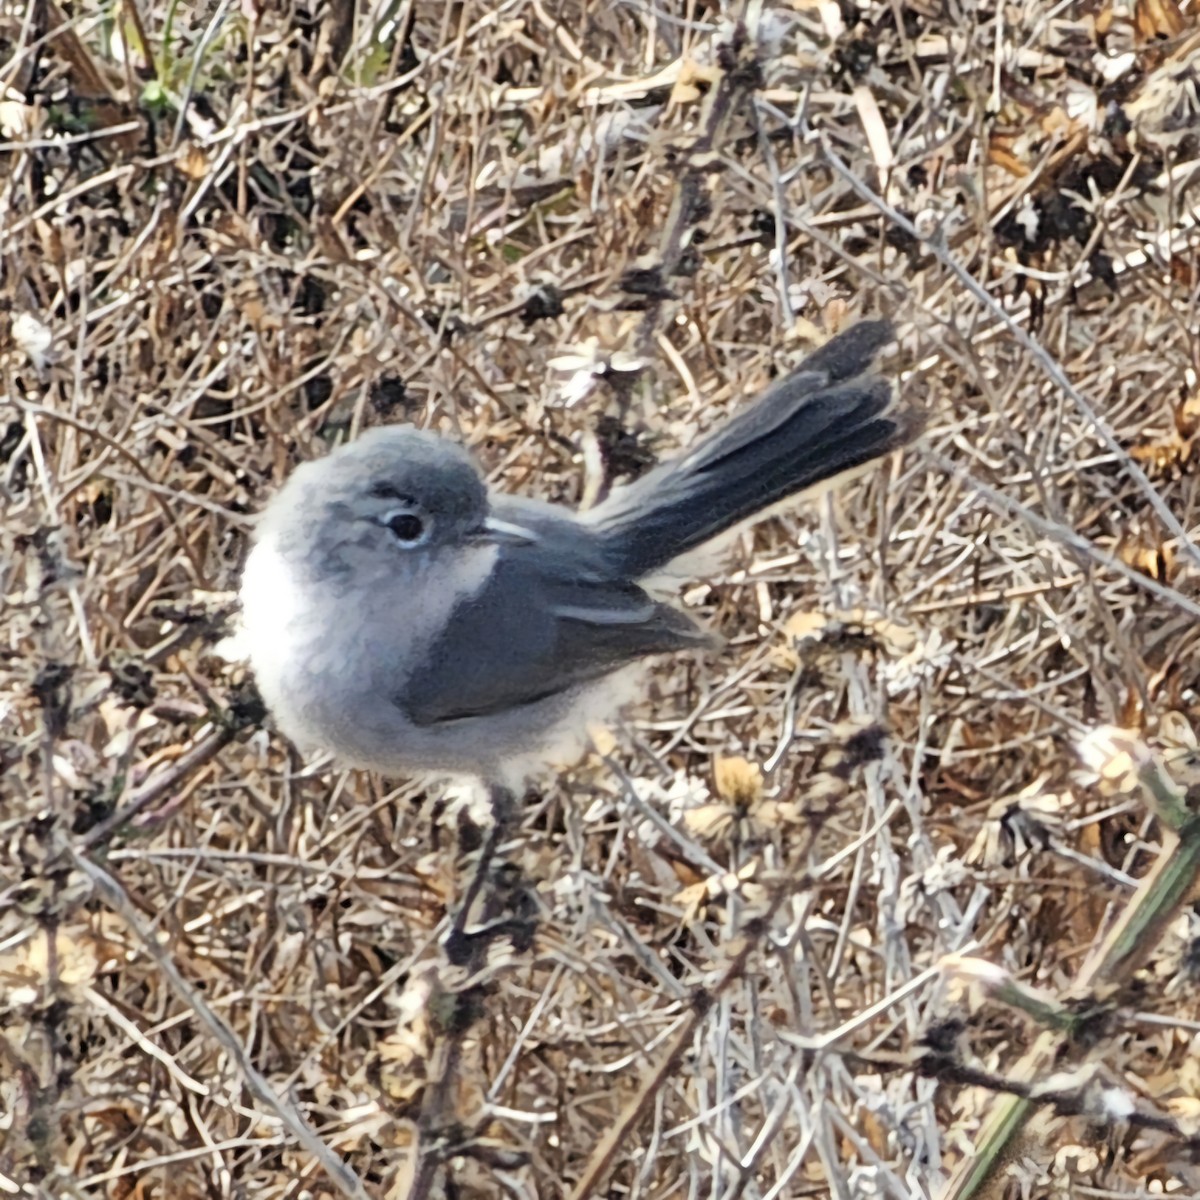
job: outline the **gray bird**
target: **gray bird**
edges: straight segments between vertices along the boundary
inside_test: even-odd
[[[298,467],[262,514],[241,583],[245,646],[264,699],[280,729],[302,749],[331,751],[342,763],[393,774],[420,772],[472,776],[511,788],[550,761],[564,761],[584,748],[587,726],[631,698],[631,669],[651,656],[710,647],[715,640],[682,611],[655,598],[644,585],[649,578],[797,495],[901,447],[920,431],[915,410],[894,404],[890,382],[863,372],[893,333],[886,320],[863,321],[833,339],[723,426],[586,512],[488,490],[471,455],[451,441],[408,425],[376,428],[319,460]]]

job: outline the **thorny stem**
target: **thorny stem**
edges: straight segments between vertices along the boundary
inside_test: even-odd
[[[473,1023],[471,1012],[474,988],[469,986],[447,999],[451,1002],[442,1022],[441,1034],[431,1061],[429,1078],[417,1122],[416,1161],[406,1200],[424,1200],[432,1190],[438,1169],[444,1161],[446,1139],[459,1140],[462,1132],[458,1125],[454,1097],[458,1083],[464,1040]],[[485,926],[495,916],[500,900],[494,889],[490,894],[485,891],[498,848],[507,836],[515,811],[515,796],[509,789],[494,784],[488,788],[492,811],[492,825],[478,853],[476,864],[442,947],[448,964],[467,969],[469,979],[477,976],[486,966],[489,945],[495,940],[484,931],[470,932],[467,924],[481,895],[485,897],[480,919]]]

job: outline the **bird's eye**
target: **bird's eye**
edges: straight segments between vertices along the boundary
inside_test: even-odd
[[[400,543],[410,546],[419,544],[424,540],[427,534],[427,525],[420,515],[409,511],[399,511],[388,514],[385,518],[383,523],[392,533]]]

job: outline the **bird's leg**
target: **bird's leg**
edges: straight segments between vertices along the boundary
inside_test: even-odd
[[[456,965],[466,965],[472,957],[471,945],[474,938],[467,933],[467,922],[488,878],[497,850],[507,835],[515,813],[515,797],[511,789],[495,784],[487,786],[492,818],[492,823],[479,849],[475,867],[444,943],[445,951],[450,962]],[[496,915],[484,912],[481,916],[484,923]]]

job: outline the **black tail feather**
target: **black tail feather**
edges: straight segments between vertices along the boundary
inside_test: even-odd
[[[677,458],[665,462],[628,487],[619,489],[587,516],[600,534],[614,568],[633,578],[643,577],[775,505],[904,445],[919,433],[921,419],[913,409],[894,409],[891,382],[876,376],[862,376],[876,351],[893,337],[887,321],[866,321],[838,335],[746,409]]]

